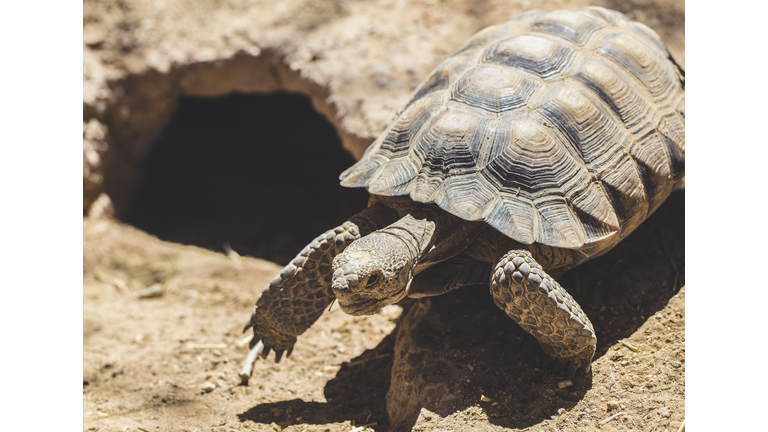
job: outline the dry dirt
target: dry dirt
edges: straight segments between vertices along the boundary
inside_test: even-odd
[[[444,431],[487,430],[572,431],[677,431],[685,417],[685,191],[678,191],[641,227],[611,252],[563,276],[560,281],[582,305],[594,323],[599,342],[591,373],[575,377],[571,386],[559,388],[563,378],[549,371],[546,357],[535,342],[494,306],[487,291],[467,289],[429,300],[402,302],[370,317],[350,317],[334,307],[300,338],[291,357],[279,363],[258,360],[249,386],[241,386],[237,374],[247,350],[247,337],[240,332],[260,291],[301,244],[309,241],[305,232],[289,233],[283,227],[305,219],[310,237],[342,221],[313,204],[286,208],[274,196],[297,196],[287,188],[256,196],[270,214],[260,228],[274,234],[233,249],[270,260],[215,252],[222,239],[200,240],[202,230],[233,223],[231,207],[222,208],[228,219],[212,218],[204,223],[175,219],[151,206],[138,213],[133,195],[156,186],[141,183],[142,164],[162,130],[184,97],[284,90],[303,93],[339,137],[322,142],[357,155],[379,133],[431,68],[474,32],[534,7],[548,10],[598,5],[620,10],[656,29],[680,64],[685,65],[684,2],[679,0],[529,1],[286,1],[279,3],[252,1],[208,2],[205,8],[188,8],[185,1],[129,1],[85,1],[84,9],[84,210],[104,191],[113,198],[116,217],[83,217],[83,429],[105,431],[202,431],[233,430],[358,432],[395,430]],[[397,426],[389,424],[386,401],[399,331],[405,328],[428,360],[451,369],[427,368],[419,379],[434,387],[446,386],[457,395],[451,406],[426,404],[420,414]],[[243,203],[237,179],[215,190],[186,192],[198,196],[233,196],[230,201]],[[134,221],[163,240],[123,222],[140,213]],[[249,77],[249,67],[273,77]],[[313,174],[296,182],[322,181]],[[205,249],[169,241],[210,247]]]
[[[240,386],[237,374],[248,342],[240,331],[259,291],[279,269],[277,265],[255,258],[227,256],[198,248],[165,242],[113,220],[84,218],[84,333],[83,406],[85,430],[231,430],[348,431],[365,426],[378,431],[390,429],[385,406],[398,322],[414,302],[391,306],[371,317],[351,317],[334,308],[299,339],[293,355],[279,364],[258,360],[249,386]],[[467,289],[429,300],[445,324],[416,329],[414,338],[425,346],[435,346],[453,354],[452,363],[466,366],[467,383],[461,386],[457,412],[421,412],[412,430],[607,430],[676,431],[685,416],[685,379],[684,192],[676,192],[655,215],[613,251],[562,277],[592,318],[600,341],[591,373],[573,378],[573,387],[558,388],[563,379],[547,370],[546,357],[535,342],[494,307],[486,291]],[[162,293],[159,297],[140,298],[139,294],[153,285]],[[444,377],[433,371],[422,379],[439,384]],[[603,425],[598,423],[616,414],[620,414]],[[607,403],[614,401],[619,405],[612,410]],[[214,390],[205,392],[206,382]]]

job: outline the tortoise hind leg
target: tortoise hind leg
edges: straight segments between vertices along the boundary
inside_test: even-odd
[[[373,204],[341,225],[318,236],[307,246],[263,289],[244,331],[253,328],[254,334],[250,347],[254,348],[260,341],[263,345],[262,357],[266,358],[270,351],[274,349],[276,362],[280,360],[285,349],[290,354],[298,336],[306,331],[322,314],[336,297],[331,289],[332,275],[331,267],[334,257],[355,240],[380,227],[385,226],[398,216],[396,212],[379,204]]]
[[[591,323],[578,304],[553,278],[546,273],[527,250],[516,249],[505,254],[495,265],[491,278],[491,292],[498,307],[503,310],[525,330],[534,336],[540,343],[545,352],[556,360],[559,367],[566,366],[566,376],[570,377],[578,370],[589,371],[597,340]]]

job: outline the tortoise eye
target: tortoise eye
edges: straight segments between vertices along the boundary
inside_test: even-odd
[[[377,282],[379,277],[379,273],[376,273],[369,277],[369,278],[366,284],[368,287],[372,286]]]

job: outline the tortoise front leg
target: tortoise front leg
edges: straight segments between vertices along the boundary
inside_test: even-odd
[[[275,350],[275,361],[279,362],[285,349],[290,354],[298,336],[306,331],[320,316],[335,298],[331,286],[332,272],[331,267],[334,257],[355,240],[379,228],[387,225],[397,217],[396,212],[379,204],[373,204],[341,225],[318,236],[295,257],[263,290],[257,301],[251,317],[243,331],[253,327],[254,336],[250,344],[252,350],[260,341],[263,345],[261,356],[265,359],[271,350]]]
[[[578,370],[589,371],[597,340],[591,323],[578,304],[556,281],[546,273],[527,250],[512,250],[503,256],[494,267],[491,283],[491,292],[498,307],[503,310],[525,330],[534,336],[540,343],[545,352],[556,359],[561,367],[567,367],[566,376],[570,378]]]

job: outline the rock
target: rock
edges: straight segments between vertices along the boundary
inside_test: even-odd
[[[432,419],[433,415],[430,411],[422,408],[419,415],[428,421]]]
[[[92,118],[87,122],[83,122],[83,209],[84,213],[88,213],[94,202],[100,195],[103,183],[102,155],[108,148],[106,141],[106,127],[96,119]]]
[[[430,431],[436,429],[435,423],[441,419],[440,416],[426,409],[422,408],[419,412],[416,422],[410,430],[415,431]]]
[[[97,199],[92,202],[88,211],[88,216],[91,218],[96,219],[115,215],[114,214],[114,208],[111,200],[106,193],[100,193]],[[84,202],[85,204],[85,197]]]
[[[216,385],[216,384],[210,382],[206,382],[201,385],[202,390],[203,390],[208,393],[212,392],[217,386]]]
[[[83,106],[85,123],[98,122],[105,127],[106,146],[84,151],[92,161],[94,151],[101,162],[100,170],[84,172],[84,212],[101,191],[109,194],[119,212],[127,204],[139,180],[139,167],[149,147],[167,121],[181,96],[219,96],[234,92],[250,93],[280,91],[300,92],[311,97],[314,107],[334,125],[345,148],[357,159],[404,105],[413,90],[442,60],[474,33],[491,24],[501,23],[531,8],[517,2],[504,2],[481,8],[451,7],[423,2],[341,2],[333,0],[287,0],[276,7],[270,2],[257,3],[247,0],[195,5],[176,0],[165,0],[160,8],[155,0],[135,0],[123,7],[111,7],[109,2],[86,0],[83,6]],[[649,25],[659,32],[677,60],[685,66],[683,27],[664,18],[671,12],[651,2],[643,6]],[[675,13],[684,14],[684,2],[679,1],[671,7]],[[571,9],[590,5],[586,1],[569,4]],[[561,7],[555,3],[541,6],[542,10]],[[641,8],[628,6],[624,12]]]
[[[615,401],[608,401],[606,404],[607,409],[608,411],[619,408],[619,402],[614,400]]]
[[[137,298],[143,299],[146,298],[154,298],[161,297],[164,293],[163,289],[161,284],[154,284],[140,291],[137,294]]]
[[[667,418],[667,419],[671,417],[671,412],[669,408],[667,407],[660,407],[657,412],[660,417]]]

